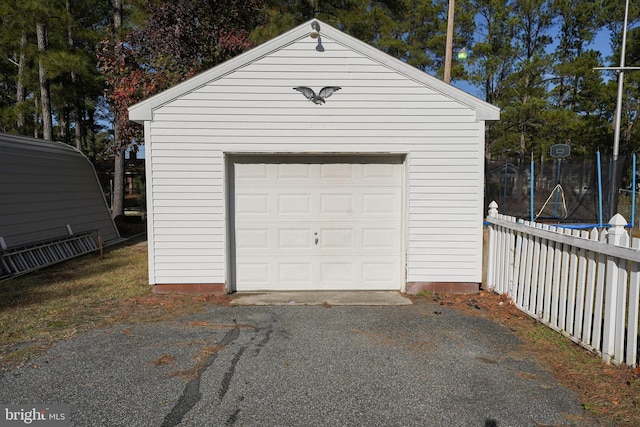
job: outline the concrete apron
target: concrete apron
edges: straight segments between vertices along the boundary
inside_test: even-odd
[[[249,293],[238,293],[231,295],[230,305],[249,305],[258,306],[281,305],[316,305],[345,306],[378,306],[411,305],[412,301],[396,291],[283,291],[279,292]]]

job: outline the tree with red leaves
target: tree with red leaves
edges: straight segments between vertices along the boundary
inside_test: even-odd
[[[127,120],[127,108],[143,99],[168,88],[204,70],[231,58],[250,47],[249,34],[256,26],[262,0],[169,0],[160,2],[147,1],[143,8],[147,18],[142,26],[124,32],[117,22],[122,15],[114,15],[114,22],[100,44],[98,51],[99,67],[107,86],[106,94],[114,116],[114,133],[113,150],[115,157],[113,218],[124,214],[124,168],[125,152],[134,144],[143,143],[140,126]],[[122,12],[121,0],[113,0],[114,7],[119,6]]]

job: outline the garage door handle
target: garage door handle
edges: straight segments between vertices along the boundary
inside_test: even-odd
[[[315,239],[315,244],[317,247],[319,240],[317,236],[318,233],[316,232],[313,234],[316,236]]]

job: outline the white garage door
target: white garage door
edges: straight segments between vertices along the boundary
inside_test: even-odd
[[[235,281],[237,291],[278,290],[400,290],[402,280],[402,201],[403,171],[401,159],[382,160],[373,158],[364,163],[315,161],[307,163],[296,159],[278,163],[235,162],[233,176],[234,199]]]

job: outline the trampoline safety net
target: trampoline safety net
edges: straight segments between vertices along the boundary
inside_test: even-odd
[[[619,211],[627,220],[631,220],[632,170],[631,160],[619,155],[615,162],[611,156],[594,156],[557,159],[521,164],[503,160],[487,160],[485,167],[485,209],[491,201],[496,201],[500,213],[528,220],[533,216],[535,221],[562,224],[592,224],[607,223],[612,216]],[[530,201],[533,190],[533,207]],[[531,180],[533,168],[533,186]],[[638,182],[636,190],[640,187]]]

